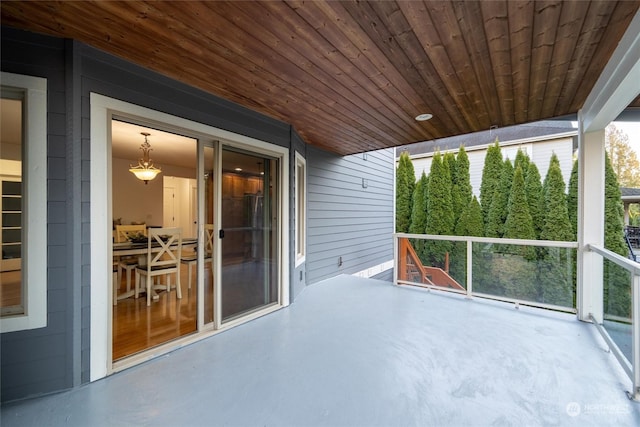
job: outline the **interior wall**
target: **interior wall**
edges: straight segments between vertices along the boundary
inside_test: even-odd
[[[112,211],[114,220],[120,218],[122,224],[129,224],[133,222],[144,223],[150,226],[163,226],[163,183],[165,177],[172,176],[195,179],[195,169],[177,167],[169,165],[162,165],[162,173],[146,184],[135,177],[129,170],[133,160],[112,158]]]

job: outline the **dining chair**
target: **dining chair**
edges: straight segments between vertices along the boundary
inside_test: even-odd
[[[205,224],[205,249],[204,262],[212,262],[213,244],[213,224]],[[181,263],[186,265],[188,269],[188,289],[191,290],[192,274],[193,267],[197,262],[197,251],[192,251],[185,255],[181,259]]]
[[[126,256],[120,258],[118,261],[118,272],[117,283],[120,284],[122,279],[122,273],[126,271],[127,292],[123,295],[126,297],[130,296],[131,286],[131,277],[138,263],[138,256]],[[126,242],[129,240],[129,236],[142,234],[146,236],[147,234],[147,229],[146,224],[137,224],[135,225],[116,225],[116,231],[115,242],[118,243]],[[114,305],[116,305],[118,300],[123,298],[114,297]]]
[[[147,305],[149,307],[152,296],[155,301],[160,297],[155,292],[153,284],[153,278],[159,276],[166,276],[166,289],[168,293],[171,288],[170,274],[175,274],[176,278],[176,291],[178,299],[182,299],[180,279],[180,263],[182,248],[182,229],[178,227],[176,228],[150,228],[148,231],[148,237],[147,252],[144,264],[139,264],[135,270],[135,298],[139,295],[142,276],[145,278]]]

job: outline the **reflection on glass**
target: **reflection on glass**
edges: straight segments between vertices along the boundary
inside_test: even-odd
[[[1,247],[0,270],[0,306],[2,315],[14,315],[24,313],[23,296],[25,292],[25,284],[22,280],[22,268],[23,234],[27,231],[23,229],[23,213],[24,209],[23,200],[22,157],[23,145],[23,94],[3,88],[0,109],[0,183],[1,199],[0,204],[2,211],[0,218],[0,243]]]
[[[277,215],[278,185],[276,181],[278,164],[276,160],[256,155],[239,152],[224,148],[222,155],[223,172],[222,177],[222,227],[224,234],[222,241],[222,284],[222,319],[226,320],[273,303],[278,300],[277,285]]]
[[[575,307],[575,249],[569,248],[547,248],[518,245],[473,243],[473,288],[475,292],[515,299],[571,308]]]
[[[604,258],[603,263],[603,302],[604,320],[603,324],[609,335],[620,349],[624,356],[630,361],[632,360],[632,327],[631,323],[632,303],[632,278],[631,273],[627,270]]]

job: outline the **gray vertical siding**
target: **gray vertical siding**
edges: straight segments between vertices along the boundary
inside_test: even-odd
[[[325,152],[316,148],[308,147],[307,154],[308,184],[307,182],[308,198],[307,260],[306,264],[307,280],[309,284],[343,273],[352,274],[393,259],[393,169],[394,161],[392,149],[383,150],[367,153],[365,161],[363,154],[342,157]],[[367,180],[367,188],[363,188],[362,180]],[[343,265],[338,265],[341,257]]]

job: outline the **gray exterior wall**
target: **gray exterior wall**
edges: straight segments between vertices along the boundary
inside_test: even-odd
[[[66,52],[64,40],[38,36],[23,38],[21,34],[3,30],[1,34],[1,71],[47,78],[47,100],[47,164],[48,201],[47,206],[48,259],[47,264],[47,327],[25,331],[0,334],[0,369],[1,399],[5,401],[35,394],[44,393],[71,387],[78,382],[73,369],[79,363],[78,338],[73,328],[76,320],[74,304],[80,296],[76,281],[80,263],[73,262],[73,256],[79,248],[79,236],[74,235],[75,229],[73,215],[79,205],[79,195],[70,195],[75,172],[73,163],[75,158],[68,136],[66,95],[68,78],[66,74]]]
[[[391,259],[393,219],[393,156],[391,150],[369,154],[367,161],[362,160],[362,155],[343,158],[307,146],[290,125],[270,118],[127,62],[77,42],[32,34],[2,27],[2,71],[47,78],[48,86],[48,257],[47,261],[48,327],[0,335],[0,368],[1,398],[3,402],[64,390],[89,381],[90,339],[90,223],[90,93],[96,93],[290,148],[290,291],[292,300],[310,283],[337,274],[355,272]],[[296,268],[294,264],[294,173],[296,151],[306,158],[308,175],[308,236],[307,261]],[[362,188],[362,176],[370,181],[367,189]],[[343,267],[337,268],[338,256],[343,256]],[[339,234],[349,235],[349,241],[345,243]]]
[[[393,243],[392,236],[394,224],[393,219],[394,158],[392,149],[342,157],[309,146],[307,163],[308,175],[307,192],[307,215],[308,219],[307,236],[307,282],[311,284],[339,274],[352,274],[393,259]],[[363,189],[363,179],[367,181],[367,187]]]

